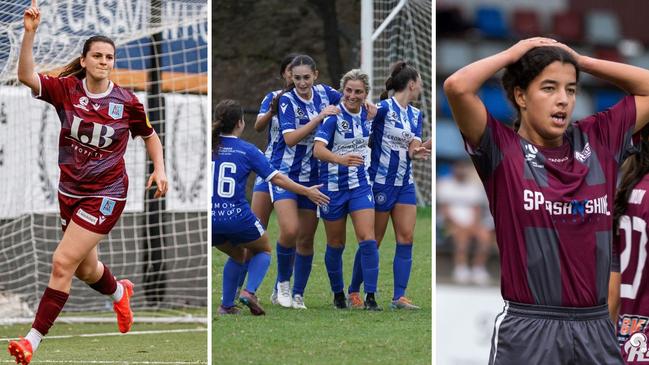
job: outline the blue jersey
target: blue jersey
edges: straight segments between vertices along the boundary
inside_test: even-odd
[[[356,115],[350,112],[340,103],[341,114],[327,117],[317,130],[315,140],[324,142],[329,150],[338,155],[353,153],[363,156],[367,161],[369,158],[367,148],[370,132],[370,128],[367,119],[367,110],[363,107]],[[350,167],[328,162],[320,162],[320,181],[328,191],[341,191],[369,185],[369,179],[364,165]]]
[[[273,115],[269,124],[267,142],[267,146],[264,152],[265,157],[270,160],[273,151],[278,142],[281,138],[278,114]],[[277,90],[268,93],[262,101],[259,111],[258,116],[265,114],[270,110],[272,101],[275,96],[279,94],[283,90]]]
[[[280,130],[282,134],[294,131],[307,123],[329,105],[336,105],[340,99],[340,93],[326,85],[314,85],[312,89],[312,100],[304,100],[293,90],[282,95],[279,101],[279,114]],[[318,182],[318,162],[313,156],[313,143],[316,130],[292,147],[286,145],[284,138],[280,138],[271,155],[271,164],[281,172],[287,175],[294,181],[314,184]]]
[[[259,149],[253,145],[234,136],[221,136],[218,152],[212,152],[212,174],[213,178],[212,193],[212,221],[219,223],[229,222],[234,223],[241,222],[251,215],[250,208],[245,193],[247,179],[249,174],[253,171],[259,176],[268,181],[278,173],[270,164]]]
[[[412,166],[411,160],[408,154],[408,148],[413,139],[421,141],[422,132],[423,116],[419,109],[409,105],[405,108],[401,107],[394,97],[389,99],[381,101],[378,106],[379,108],[372,124],[372,142],[371,161],[369,171],[371,182],[394,186],[401,186],[413,183]]]

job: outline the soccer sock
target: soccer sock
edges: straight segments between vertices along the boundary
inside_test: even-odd
[[[249,262],[248,281],[246,287],[247,291],[254,294],[257,290],[264,278],[267,272],[270,265],[271,257],[270,253],[266,252],[261,252],[253,256]]]
[[[360,247],[356,250],[353,266],[352,276],[349,288],[348,289],[348,293],[356,292],[360,292],[360,286],[363,281],[363,274],[361,264],[361,256]]]
[[[70,294],[47,287],[44,292],[43,296],[41,298],[32,327],[43,336],[47,335],[49,330],[60,313]]]
[[[235,261],[229,257],[224,266],[223,273],[223,284],[222,305],[225,307],[230,307],[234,306],[234,299],[236,294],[239,275],[243,265]]]
[[[118,302],[122,299],[124,292],[124,288],[122,284],[118,282],[116,286],[116,290],[115,291],[110,297],[111,298],[113,302]]]
[[[295,274],[293,290],[293,295],[298,294],[303,295],[309,278],[312,266],[313,255],[304,255],[296,254],[295,259]]]
[[[27,335],[25,337],[30,343],[32,347],[32,352],[35,352],[44,336],[37,330],[33,328],[31,328]]]
[[[293,263],[295,259],[295,248],[287,248],[282,246],[278,241],[276,245],[276,249],[278,272],[278,282],[290,281],[292,275],[293,269]]]
[[[393,300],[397,300],[401,297],[404,296],[408,283],[412,265],[412,243],[403,244],[401,243],[396,243],[395,257],[393,263],[394,291]]]
[[[249,264],[251,260],[250,259],[245,261],[242,267],[242,269],[239,276],[238,283],[238,287],[243,287],[244,282],[247,274],[248,272]]]
[[[344,251],[344,246],[337,248],[332,247],[327,244],[325,255],[325,264],[329,278],[332,292],[336,293],[344,291],[343,266],[342,255]]]
[[[361,253],[361,264],[363,275],[365,293],[375,293],[377,286],[379,267],[379,257],[377,243],[375,240],[367,240],[365,241],[359,242],[359,249]]]
[[[117,282],[115,278],[109,269],[106,265],[102,263],[103,267],[103,273],[100,279],[96,282],[92,284],[88,284],[91,288],[100,293],[104,295],[110,295],[108,296],[114,295],[118,287]]]

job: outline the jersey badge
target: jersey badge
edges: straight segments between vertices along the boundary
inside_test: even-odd
[[[100,104],[92,103],[92,106],[95,111],[97,111],[101,106]]]
[[[588,141],[581,152],[575,151],[575,158],[581,162],[584,163],[591,155],[592,154],[590,146]]]
[[[87,107],[89,100],[86,96],[79,97],[78,104],[74,104],[74,107],[85,110],[85,111],[89,111]]]
[[[387,197],[385,193],[381,192],[382,193],[378,193],[375,198],[377,203],[380,205],[384,204],[387,200]]]
[[[322,213],[327,214],[329,212],[329,208],[328,205],[321,205],[320,208],[322,212]]]
[[[629,365],[630,364],[640,362],[649,362],[649,355],[647,343],[647,336],[641,332],[637,332],[632,335],[629,340],[624,343],[624,355],[623,357]]]
[[[280,107],[282,111],[282,113],[285,113],[288,106],[288,104],[286,103],[282,103]]]
[[[346,132],[349,131],[350,127],[349,122],[345,120],[344,119],[341,123],[342,132]]]
[[[108,113],[113,119],[121,119],[123,116],[124,105],[122,104],[114,103],[110,102],[109,104],[109,108]]]
[[[100,211],[103,215],[109,216],[111,215],[115,206],[115,201],[105,197],[102,200]]]

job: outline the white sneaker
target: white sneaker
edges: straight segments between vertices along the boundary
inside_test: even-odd
[[[295,294],[293,297],[292,302],[292,308],[297,309],[307,309],[306,305],[305,307],[303,296],[299,294]]]
[[[490,284],[491,280],[491,278],[488,272],[484,266],[480,266],[478,267],[474,267],[472,268],[471,277],[473,283],[480,286],[485,286]]]
[[[271,294],[270,299],[272,305],[276,305],[279,304],[278,300],[277,289],[278,288],[274,287]]]
[[[277,282],[277,302],[283,307],[287,308],[291,308],[292,302],[290,291],[290,281],[286,281],[282,282]]]
[[[461,284],[469,284],[471,280],[471,271],[466,265],[455,266],[453,273],[453,279],[456,283]]]

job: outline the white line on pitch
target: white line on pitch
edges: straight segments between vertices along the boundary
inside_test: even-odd
[[[138,335],[157,334],[174,333],[197,332],[206,332],[208,328],[198,328],[194,329],[187,329],[165,330],[141,331],[133,331],[126,334],[118,333],[107,333],[85,334],[69,335],[47,336],[46,339],[64,339],[80,337],[96,337],[119,336]],[[0,338],[0,342],[7,342],[11,340],[15,340],[18,338]]]
[[[107,364],[130,365],[186,365],[195,364],[200,365],[208,363],[204,361],[182,362],[147,361],[112,361],[90,360],[34,360],[31,364],[39,364],[43,363],[58,364],[64,363],[65,364],[100,364],[104,365]],[[15,361],[11,360],[2,360],[0,363],[15,363]]]

